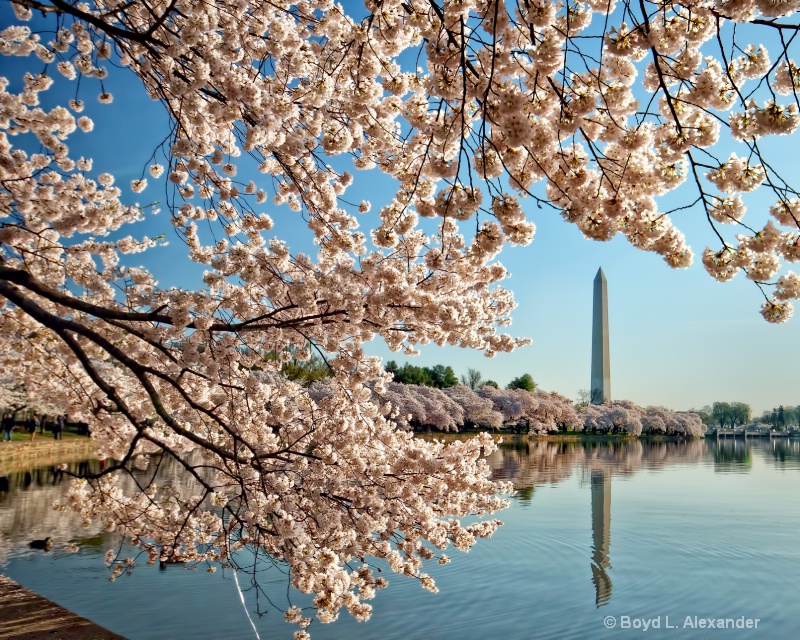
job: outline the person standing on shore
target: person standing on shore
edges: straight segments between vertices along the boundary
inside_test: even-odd
[[[14,416],[13,412],[4,412],[2,416],[2,420],[1,424],[3,431],[3,442],[11,442],[12,438],[12,434],[14,426]]]
[[[26,421],[26,425],[28,433],[29,431],[31,441],[34,441],[37,427],[39,426],[40,420],[34,412]]]
[[[63,432],[66,420],[63,414],[56,417],[53,427],[53,435],[55,440],[63,439]]]

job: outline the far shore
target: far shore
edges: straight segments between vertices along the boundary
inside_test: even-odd
[[[639,440],[644,440],[650,442],[671,442],[698,439],[703,439],[702,437],[694,438],[685,435],[669,434],[643,434],[638,436],[627,433],[601,434],[580,432],[566,432],[550,433],[542,435],[530,435],[524,433],[501,429],[497,430],[465,429],[457,432],[425,431],[415,431],[415,435],[423,435],[429,437],[452,436],[470,436],[485,432],[497,437],[525,439],[531,441],[564,442],[581,442],[592,441],[625,442]]]
[[[613,434],[569,433],[557,433],[551,434],[531,436],[527,436],[528,440],[559,442],[594,441],[626,441],[644,440],[650,442],[668,441],[670,442],[697,439],[703,439],[699,438],[688,437],[684,435],[650,434],[644,434],[637,436],[625,433]]]

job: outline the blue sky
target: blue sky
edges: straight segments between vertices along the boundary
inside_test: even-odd
[[[535,210],[530,217],[537,223],[537,235],[531,246],[509,250],[500,257],[512,274],[507,286],[514,291],[518,302],[511,334],[531,337],[534,344],[509,354],[502,354],[490,359],[457,348],[426,348],[413,363],[422,366],[440,362],[452,365],[458,374],[470,367],[479,369],[484,376],[503,384],[528,371],[542,388],[575,398],[578,390],[589,388],[593,279],[601,265],[608,281],[612,398],[631,400],[641,405],[663,405],[675,409],[699,408],[719,400],[748,402],[758,414],[774,406],[800,404],[797,382],[800,371],[800,329],[797,317],[782,326],[768,325],[759,314],[761,295],[754,285],[740,276],[725,285],[712,280],[698,263],[686,270],[671,270],[658,256],[636,251],[622,237],[603,244],[584,239],[578,230],[561,221],[555,211]],[[393,356],[387,349],[375,347],[374,352],[386,358]],[[693,242],[696,252],[705,245]]]
[[[800,318],[794,318],[784,325],[769,325],[760,317],[761,292],[741,275],[728,284],[715,283],[703,270],[699,257],[705,245],[714,240],[703,213],[696,208],[674,215],[675,225],[684,230],[696,256],[696,264],[685,270],[672,270],[657,256],[632,249],[621,236],[605,244],[586,240],[576,228],[563,222],[556,211],[525,201],[526,210],[537,226],[536,238],[530,247],[510,248],[499,257],[512,274],[506,286],[514,291],[519,304],[510,330],[513,335],[532,337],[533,345],[489,360],[478,353],[454,348],[425,347],[417,359],[391,353],[381,342],[367,346],[370,353],[420,366],[449,363],[459,375],[474,367],[502,385],[519,375],[529,372],[542,388],[575,398],[579,389],[589,388],[592,286],[597,269],[602,266],[608,280],[612,391],[613,399],[629,399],[641,405],[663,405],[673,409],[699,408],[715,401],[739,401],[751,404],[756,415],[777,405],[800,405]],[[116,98],[109,107],[97,103],[98,82],[83,80],[80,97],[87,102],[87,112],[95,121],[95,131],[87,135],[76,133],[69,143],[75,158],[79,151],[95,158],[95,170],[112,172],[121,186],[140,175],[166,131],[163,108],[149,100],[133,75],[111,69],[106,85]],[[151,269],[163,286],[198,286],[200,269],[175,259],[184,253],[165,212],[147,225],[146,233],[166,233],[171,245],[134,258]],[[349,201],[371,200],[375,213],[391,194],[389,181],[355,171],[355,182],[347,194]],[[275,219],[277,235],[287,227],[284,237],[294,249],[309,247],[296,235],[297,227],[288,208],[268,205],[263,209]],[[786,150],[788,139],[782,139],[779,160],[784,175],[797,175],[798,159]],[[133,199],[143,203],[163,198],[163,186],[150,179],[151,187]],[[19,61],[4,59],[2,72],[15,84],[21,76]],[[769,201],[754,198],[756,222],[764,224]],[[65,100],[73,96],[74,83],[63,84]],[[0,8],[0,28],[7,22],[7,7]],[[376,213],[362,217],[366,226],[378,219]]]

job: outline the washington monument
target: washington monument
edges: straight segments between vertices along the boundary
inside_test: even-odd
[[[608,323],[607,282],[601,267],[594,280],[592,342],[591,380],[590,391],[590,401],[594,404],[611,403],[610,368]]]

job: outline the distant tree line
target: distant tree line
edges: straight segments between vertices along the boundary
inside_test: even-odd
[[[429,367],[417,367],[406,363],[401,367],[393,360],[385,364],[385,370],[393,375],[393,382],[405,384],[415,384],[442,389],[453,387],[459,384],[459,379],[455,374],[452,367],[439,364]],[[460,378],[460,384],[474,391],[487,386],[499,389],[498,383],[492,380],[485,380],[479,370],[470,368]],[[533,392],[536,388],[536,384],[531,375],[526,373],[514,378],[505,388],[510,390],[519,389]]]
[[[800,427],[800,405],[793,407],[785,407],[782,405],[767,411],[756,420],[762,424],[767,424],[776,429],[782,430],[787,428],[796,427]]]
[[[451,366],[439,365],[420,367],[406,363],[401,366],[392,359],[386,363],[385,370],[392,375],[392,382],[372,387],[374,396],[386,410],[386,415],[402,428],[420,431],[430,430],[459,431],[466,429],[507,429],[531,435],[561,432],[581,432],[595,434],[626,434],[635,436],[653,434],[699,437],[705,433],[704,421],[695,412],[680,413],[657,407],[642,408],[629,401],[614,402],[608,405],[583,402],[576,405],[566,397],[538,389],[531,375],[526,373],[515,378],[502,390],[495,381],[484,379],[479,370],[471,368],[459,380]],[[308,387],[314,400],[321,400],[332,392],[327,380],[330,371],[322,358],[301,352],[298,358],[292,358],[281,367],[284,375]],[[750,420],[750,408],[740,403],[716,403],[708,413],[726,424],[743,424]]]
[[[459,384],[459,380],[451,366],[447,366],[438,364],[431,367],[418,367],[406,363],[401,367],[393,360],[386,362],[385,370],[393,375],[394,382],[405,384],[414,384],[441,389],[453,387]]]
[[[385,415],[401,428],[418,431],[436,430],[445,431],[459,431],[472,428],[493,430],[503,428],[530,435],[564,432],[580,432],[596,434],[626,434],[634,436],[645,434],[658,434],[700,437],[705,433],[705,426],[695,413],[680,413],[657,407],[642,408],[629,401],[615,402],[609,405],[587,405],[577,410],[571,400],[556,393],[549,393],[538,389],[531,391],[522,388],[500,389],[487,385],[475,390],[463,384],[444,388],[395,382],[372,386],[373,397],[383,409]],[[334,391],[323,379],[310,386],[310,394],[315,401],[322,401]]]
[[[709,423],[717,425],[721,428],[733,428],[745,425],[752,421],[752,414],[751,407],[747,404],[739,402],[727,403],[729,402],[716,402],[712,405]]]
[[[706,406],[701,409],[693,411],[699,415],[705,424],[724,429],[735,428],[753,422],[771,426],[776,429],[783,429],[795,427],[800,427],[800,405],[793,407],[780,406],[766,411],[759,417],[753,417],[751,407],[745,403],[714,402],[712,406]]]
[[[393,382],[442,389],[452,388],[460,384],[476,391],[486,386],[499,389],[498,382],[484,378],[479,370],[470,368],[459,379],[451,366],[439,364],[421,367],[406,363],[401,366],[393,359],[385,364],[385,370],[392,375]],[[282,364],[281,371],[286,377],[307,387],[317,381],[323,380],[331,375],[331,369],[322,357],[311,353],[304,349],[295,349],[288,360]],[[537,385],[529,373],[525,373],[512,380],[505,388],[509,390],[519,389],[531,392],[536,390]],[[264,357],[269,360],[274,360],[279,357],[277,353],[270,352]]]

